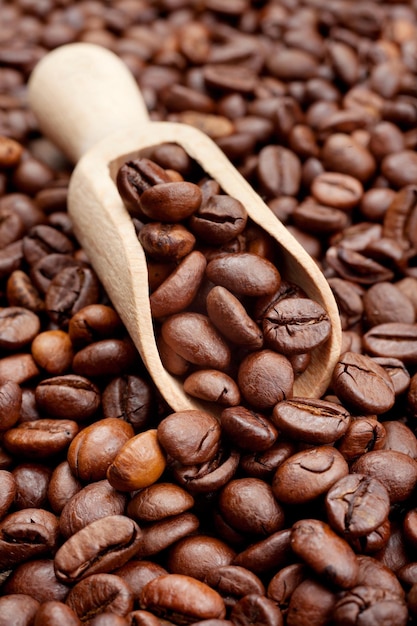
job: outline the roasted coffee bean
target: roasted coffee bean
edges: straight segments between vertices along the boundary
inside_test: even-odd
[[[293,525],[291,533],[291,546],[296,555],[303,559],[316,573],[331,583],[339,587],[348,588],[355,584],[358,572],[358,566],[357,557],[346,541],[333,532],[329,526],[323,522],[313,519],[304,519],[298,521]]]
[[[34,626],[51,626],[54,624],[58,623],[64,626],[80,626],[81,622],[75,613],[66,605],[62,602],[54,601],[48,601],[41,604],[36,613],[34,624]]]
[[[336,531],[345,536],[357,537],[368,534],[377,529],[388,517],[390,509],[390,498],[387,490],[377,478],[352,473],[337,481],[328,491],[325,498],[327,516],[330,524]]]
[[[290,596],[286,618],[288,626],[294,626],[311,621],[319,624],[330,620],[332,617],[337,597],[333,591],[319,581],[311,578],[305,578],[305,580],[301,580]]]
[[[172,469],[176,480],[192,494],[199,493],[209,493],[217,491],[226,484],[235,474],[237,470],[239,462],[239,453],[233,449],[230,451],[226,448],[220,448],[218,452],[213,459],[209,462],[196,465],[188,465],[174,464]]]
[[[338,600],[334,610],[333,615],[336,619],[348,624],[353,624],[357,623],[358,615],[366,624],[365,620],[369,623],[383,615],[385,622],[402,626],[407,623],[407,614],[408,612],[403,599],[397,595],[385,589],[380,589],[367,585],[354,587],[345,593],[342,598]]]
[[[148,424],[152,417],[152,414],[156,404],[155,391],[149,381],[144,377],[133,375],[126,375],[113,378],[105,388],[102,395],[102,408],[104,417],[116,417],[125,421],[131,425],[135,431],[139,431]]]
[[[107,516],[122,515],[124,512],[126,504],[126,497],[123,493],[117,492],[106,479],[93,482],[88,484],[83,487],[80,482],[78,487],[71,496],[69,496],[63,504],[60,517],[60,532],[66,538],[71,536],[92,522]]]
[[[417,325],[403,322],[391,322],[375,326],[366,333],[363,338],[364,347],[370,354],[380,357],[384,357],[397,358],[402,361],[407,365],[413,365],[415,361],[415,355],[414,348],[417,338]]]
[[[122,331],[122,323],[117,313],[112,307],[102,304],[92,304],[82,308],[69,319],[68,331],[72,344],[78,347],[92,343],[98,340],[117,335]]]
[[[353,461],[363,454],[372,450],[378,450],[384,447],[386,436],[386,431],[383,424],[377,421],[376,417],[360,417],[357,419],[352,420],[344,436],[337,443],[337,448],[348,462]]]
[[[0,483],[1,487],[0,492],[0,520],[5,516],[14,500],[17,489],[16,481],[13,474],[6,470],[0,470]]]
[[[22,307],[4,307],[0,312],[0,348],[7,350],[19,350],[30,343],[36,336],[40,329],[40,320],[36,314]]]
[[[31,348],[32,356],[38,365],[49,374],[54,375],[64,374],[70,368],[73,358],[73,349],[69,334],[64,331],[58,330],[50,330],[39,334],[34,338]]]
[[[230,348],[212,324],[207,316],[199,313],[179,313],[168,318],[162,325],[161,331],[164,341],[176,352],[186,360],[197,365],[222,370],[226,369],[230,363],[231,355]]]
[[[190,254],[194,247],[196,239],[192,233],[181,224],[168,224],[160,222],[152,222],[144,224],[139,233],[138,238],[146,253],[152,258],[158,261],[172,261],[177,262],[181,259]]]
[[[361,201],[363,194],[363,187],[360,181],[350,175],[331,171],[317,175],[313,181],[311,187],[311,192],[314,197],[319,203],[344,210],[351,210]]]
[[[22,404],[22,391],[18,383],[11,380],[8,380],[1,384],[0,385],[0,431],[5,431],[15,425],[19,418]]]
[[[70,418],[76,421],[83,421],[91,417],[98,409],[100,405],[100,392],[97,386],[88,379],[84,377],[71,374],[60,376],[54,376],[41,381],[35,388],[35,398],[37,406],[42,410],[54,417],[61,418]]]
[[[106,377],[113,377],[124,373],[132,367],[137,357],[137,352],[130,340],[122,339],[103,339],[88,345],[77,352],[74,357],[72,365],[73,371],[76,375],[89,378]]]
[[[221,286],[217,285],[210,290],[207,296],[206,301],[207,312],[211,321],[217,329],[221,332],[223,336],[236,345],[245,347],[252,350],[261,348],[263,344],[263,335],[261,330],[248,314],[238,298],[233,295],[229,290]]]
[[[282,626],[284,623],[282,614],[280,610],[273,601],[260,594],[247,594],[235,604],[231,612],[231,616],[233,623],[244,626],[254,622],[267,626]]]
[[[158,616],[169,619],[176,615],[183,623],[190,624],[200,619],[221,618],[225,617],[225,607],[224,602],[219,594],[204,583],[191,577],[178,574],[170,574],[156,578],[146,584],[141,593],[140,606],[145,609],[150,610]]]
[[[270,449],[278,437],[278,433],[273,424],[263,415],[250,410],[243,406],[235,406],[223,410],[220,415],[220,422],[223,430],[226,435],[234,445],[241,449],[256,452]]]
[[[81,430],[73,439],[68,450],[67,459],[72,471],[77,478],[86,481],[104,480],[108,468],[122,447],[134,434],[132,427],[127,423],[117,418],[106,418],[97,421]]]
[[[206,273],[209,280],[218,285],[222,286],[236,294],[251,296],[261,296],[270,294],[277,290],[280,284],[281,280],[280,274],[274,265],[268,260],[251,253],[237,253],[214,259],[208,263]]]
[[[131,591],[127,584],[119,577],[113,574],[103,573],[93,574],[83,579],[70,589],[65,602],[76,614],[82,622],[87,622],[100,613],[107,612],[113,613],[117,615],[126,616],[133,608],[133,596]]]
[[[355,473],[362,473],[370,477],[374,477],[381,481],[387,490],[392,503],[405,501],[413,491],[417,481],[417,461],[405,454],[394,450],[374,450],[363,455],[353,464],[352,469]]]
[[[35,617],[39,607],[40,603],[31,596],[27,594],[19,593],[14,594],[7,594],[0,596],[0,622],[1,626],[5,626],[8,624],[14,623],[18,626],[27,626],[34,622]]]
[[[161,318],[178,313],[189,307],[193,301],[202,282],[207,263],[203,254],[198,251],[193,251],[183,259],[176,268],[158,287],[150,296],[151,315],[155,318]]]
[[[10,513],[0,523],[0,562],[2,570],[9,569],[17,564],[39,556],[50,554],[56,547],[59,535],[58,518],[47,510],[34,508],[26,508],[22,510]]]
[[[272,577],[267,588],[267,597],[275,601],[281,610],[287,610],[289,602],[293,593],[296,589],[306,577],[306,566],[302,563],[294,563],[283,568]]]
[[[161,421],[157,429],[158,440],[168,455],[174,459],[186,465],[192,465],[212,460],[219,448],[221,429],[217,420],[207,412],[195,410],[187,410],[185,411],[172,413]]]
[[[284,511],[276,500],[269,484],[257,478],[241,478],[230,481],[221,491],[219,495],[219,507],[223,517],[230,526],[240,532],[258,535],[268,535],[282,529],[284,524]]]
[[[166,457],[159,443],[156,429],[149,429],[129,439],[121,448],[108,468],[107,473],[107,478],[110,484],[116,489],[122,491],[131,491],[149,486],[158,480],[165,470],[166,464]]]
[[[257,410],[271,409],[276,403],[292,396],[293,392],[294,373],[290,362],[286,357],[271,350],[266,349],[251,353],[243,359],[239,367],[238,374],[238,384],[244,398],[251,406]]]
[[[191,217],[189,221],[189,226],[192,231],[198,238],[211,245],[222,245],[227,243],[239,235],[244,231],[247,221],[247,215],[246,210],[239,200],[226,195],[212,194]]]
[[[190,182],[183,181],[181,182],[170,182],[162,183],[149,187],[143,191],[140,197],[140,206],[142,211],[147,217],[153,221],[172,222],[176,223],[190,216],[197,211],[201,204],[202,200],[202,194],[200,188],[196,185]]]
[[[54,564],[57,578],[64,583],[76,582],[93,574],[110,572],[116,567],[120,567],[126,562],[138,551],[141,538],[141,531],[134,521],[122,515],[110,515],[91,522],[75,533],[60,546],[54,557]]]
[[[79,428],[75,421],[66,419],[55,419],[45,418],[29,422],[24,422],[7,431],[4,436],[3,442],[7,450],[15,455],[22,455],[31,459],[44,459],[58,454],[66,450],[78,432]]]
[[[241,566],[246,568],[258,575],[270,574],[278,568],[283,567],[287,565],[294,560],[294,555],[291,550],[290,540],[291,536],[291,529],[288,528],[272,534],[268,537],[252,544],[237,555],[233,562],[234,565]]]
[[[205,370],[199,370],[192,373],[184,380],[183,387],[185,392],[194,397],[211,402],[217,403],[223,406],[234,406],[238,405],[241,399],[239,388],[233,379],[225,373],[218,370],[210,369]]]
[[[4,586],[4,591],[9,594],[20,593],[28,594],[41,603],[52,600],[64,602],[68,594],[68,586],[61,583],[55,576],[54,563],[53,558],[47,558],[43,557],[30,560],[17,566],[7,580]]]
[[[399,421],[386,420],[388,421],[384,421],[384,426],[386,434],[383,449],[392,450],[396,450],[404,453],[414,459],[417,459],[417,439],[412,430],[406,425]]]
[[[37,463],[20,463],[11,471],[15,481],[16,491],[14,501],[14,506],[16,509],[37,508],[44,508],[47,500],[47,494],[51,472],[49,468]]]
[[[145,190],[156,184],[165,183],[170,181],[169,176],[163,168],[145,158],[125,162],[118,171],[116,182],[118,190],[126,206],[131,214],[141,216],[143,215],[140,205],[140,197]]]
[[[82,485],[74,476],[67,461],[63,461],[56,466],[51,475],[48,485],[48,501],[53,511],[57,514],[61,513],[66,503],[77,493],[82,489]]]
[[[336,449],[329,446],[322,446],[301,451],[291,456],[279,466],[273,478],[272,487],[275,496],[279,502],[291,504],[298,504],[310,501],[327,492],[334,483],[348,474],[348,466],[344,458]]]
[[[45,307],[51,319],[61,326],[67,326],[70,319],[74,314],[85,306],[97,303],[99,297],[100,285],[94,271],[87,267],[70,266],[61,270],[52,280],[46,292],[45,299]]]
[[[300,398],[293,398],[276,404],[272,413],[272,420],[280,432],[297,441],[301,440],[315,445],[333,443],[345,434],[350,424],[350,415],[344,408],[337,404],[322,400],[318,401]]]
[[[372,413],[384,413],[392,407],[395,401],[395,392],[391,379],[385,370],[369,356],[346,351],[340,358],[333,372],[332,385],[339,398],[357,411]]]

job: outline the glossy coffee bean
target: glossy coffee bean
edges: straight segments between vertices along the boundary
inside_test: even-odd
[[[291,533],[291,546],[294,552],[317,573],[336,586],[343,588],[349,588],[355,583],[358,572],[358,562],[355,554],[346,541],[333,532],[327,524],[315,519],[304,519],[298,521],[293,525]]]

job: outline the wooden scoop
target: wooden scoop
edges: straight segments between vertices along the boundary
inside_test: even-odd
[[[326,310],[332,322],[332,334],[325,344],[314,350],[310,364],[305,372],[297,378],[294,387],[294,396],[320,397],[326,390],[340,351],[341,336],[340,321],[336,304],[327,282],[316,264],[233,166],[213,141],[197,129],[184,124],[150,121],[136,81],[126,66],[115,54],[97,45],[85,43],[75,43],[62,46],[47,54],[34,69],[29,82],[29,102],[43,133],[76,165],[69,184],[68,206],[77,238],[85,250],[108,295],[123,321],[149,372],[168,404],[176,411],[205,406],[185,393],[181,382],[169,374],[162,365],[156,345],[149,302],[147,265],[143,249],[138,241],[132,221],[120,197],[114,181],[119,168],[128,159],[136,157],[140,150],[166,142],[176,142],[218,183],[225,193],[242,201],[250,218],[273,237],[282,249],[283,264],[278,269],[284,278],[301,286],[309,297],[319,302]]]

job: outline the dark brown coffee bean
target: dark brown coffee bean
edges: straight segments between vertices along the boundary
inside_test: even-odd
[[[55,467],[50,478],[48,486],[48,501],[53,511],[57,514],[61,513],[66,503],[77,493],[82,489],[82,485],[74,476],[67,461],[63,461]]]
[[[261,348],[263,344],[263,336],[261,330],[248,314],[239,300],[230,291],[219,285],[212,288],[207,295],[206,304],[208,315],[211,321],[222,334],[224,336],[236,345],[246,347],[253,350]]]
[[[223,410],[220,415],[220,422],[223,430],[234,446],[242,449],[257,452],[270,449],[278,437],[278,433],[274,426],[265,416],[250,410],[243,406],[235,406]]]
[[[323,146],[322,155],[323,162],[325,169],[346,174],[364,183],[373,176],[376,168],[376,163],[370,151],[358,143],[349,135],[341,133],[334,133],[328,137]]]
[[[13,623],[17,626],[29,626],[29,624],[34,623],[34,619],[40,603],[30,595],[21,593],[3,595],[0,599],[0,624],[4,625]]]
[[[319,203],[344,210],[349,210],[356,206],[361,201],[363,193],[363,188],[361,182],[357,179],[349,175],[336,172],[328,171],[316,176],[311,185],[311,192],[314,197]]]
[[[288,458],[277,470],[273,478],[272,487],[275,496],[279,502],[293,504],[308,502],[327,492],[335,482],[348,474],[348,466],[342,455],[335,449],[329,446],[322,446],[301,451]]]
[[[4,436],[3,442],[9,452],[18,456],[22,455],[32,459],[42,459],[53,456],[66,450],[78,432],[78,425],[74,420],[62,419],[58,420],[54,419],[44,418],[30,422],[25,422],[7,431]]]
[[[411,324],[415,322],[415,311],[412,302],[401,292],[399,288],[392,284],[387,282],[382,282],[374,284],[367,290],[363,297],[364,314],[367,324],[371,327],[386,323],[409,323]]]
[[[363,338],[364,347],[368,352],[374,356],[396,358],[402,361],[407,365],[413,365],[416,359],[415,346],[417,339],[417,325],[400,322],[392,322],[375,326],[366,333]]]
[[[100,405],[100,393],[98,387],[88,379],[84,377],[71,374],[60,376],[55,376],[43,380],[35,387],[35,398],[38,407],[53,417],[69,419],[70,418],[76,421],[83,421],[92,416],[96,412]]]
[[[7,296],[10,306],[21,307],[37,313],[44,310],[44,304],[41,296],[28,275],[21,270],[15,270],[8,278],[6,290]]]
[[[61,510],[60,521],[60,532],[66,538],[68,538],[89,524],[97,520],[107,516],[122,515],[125,509],[126,501],[125,495],[117,491],[111,486],[107,480],[101,480],[85,485],[84,487],[80,484],[78,489],[69,497],[63,505]]]
[[[200,251],[193,251],[182,260],[176,268],[159,286],[150,296],[150,304],[152,316],[156,318],[164,317],[178,313],[188,308],[193,301],[201,284],[207,264],[205,257]]]
[[[68,449],[67,459],[73,473],[78,478],[85,481],[97,481],[105,478],[108,468],[126,442],[134,436],[133,428],[126,422],[117,418],[106,418],[98,420],[82,429],[73,439]]]
[[[231,357],[231,353],[229,347],[210,321],[208,317],[202,314],[189,312],[191,313],[179,313],[167,319],[162,325],[161,331],[164,341],[176,352],[187,361],[203,367],[224,370],[228,367]]]
[[[417,167],[417,161],[415,152],[411,150],[404,150],[387,155],[383,160],[381,164],[381,170],[383,174],[395,188],[400,188],[410,184],[415,184]]]
[[[193,578],[179,574],[169,574],[157,578],[146,584],[141,593],[140,604],[141,608],[148,609],[157,615],[169,619],[175,615],[188,622],[204,619],[217,618],[225,618],[225,607],[224,602],[219,594],[204,583]]]
[[[111,377],[120,375],[126,372],[134,363],[137,358],[137,352],[130,340],[124,339],[104,339],[90,344],[78,351],[75,355],[73,360],[72,367],[74,374],[84,377],[91,378],[106,376]]]
[[[281,281],[280,274],[274,265],[268,260],[251,253],[237,253],[214,259],[208,263],[206,270],[206,274],[209,280],[216,284],[224,287],[235,294],[251,296],[261,296],[272,293],[278,289]]]
[[[288,607],[292,594],[306,577],[306,566],[302,563],[294,563],[283,568],[272,577],[267,588],[267,596],[275,602],[283,612],[284,611],[289,608]]]
[[[335,530],[344,536],[350,536],[357,537],[368,534],[377,529],[388,517],[390,509],[390,498],[387,490],[378,479],[358,474],[349,474],[335,483],[326,494],[325,500],[327,516],[330,524]]]
[[[34,508],[44,508],[46,504],[48,487],[51,474],[51,469],[37,463],[21,463],[12,470],[12,474],[15,480],[16,491],[14,501],[14,507],[17,509]]]
[[[0,347],[6,350],[19,350],[31,342],[39,332],[40,328],[40,321],[38,316],[34,313],[21,307],[4,307],[0,312]]]
[[[77,311],[88,305],[98,303],[100,287],[98,279],[93,271],[87,267],[82,267],[70,266],[60,271],[52,280],[47,290],[45,298],[45,303],[46,309],[52,320],[62,326],[67,326],[70,319]]]
[[[269,535],[282,529],[284,524],[284,511],[275,499],[271,487],[265,482],[256,478],[243,478],[233,480],[223,488],[219,496],[219,506],[222,514],[227,523],[240,532],[258,535]]]
[[[239,389],[234,380],[226,374],[217,370],[199,370],[189,375],[184,381],[183,386],[185,392],[194,397],[210,402],[214,402],[224,406],[235,406],[239,404],[241,399]]]
[[[91,304],[83,308],[73,315],[69,321],[68,330],[69,335],[73,344],[78,347],[83,346],[108,337],[113,337],[122,330],[122,323],[117,313],[112,307],[101,304]]]
[[[146,158],[140,158],[132,161],[128,161],[119,169],[116,180],[118,190],[129,212],[133,215],[139,217],[143,215],[140,204],[140,197],[145,190],[154,185],[169,182],[170,178],[163,168]]]
[[[130,516],[139,521],[152,522],[160,520],[173,515],[178,515],[190,509],[194,504],[194,498],[187,492],[179,486],[171,483],[158,483],[142,490],[133,496],[128,505],[127,511]]]
[[[279,531],[262,540],[252,544],[237,555],[233,562],[234,565],[241,566],[246,568],[258,575],[262,575],[266,573],[270,574],[280,568],[289,564],[294,558],[290,545],[291,529],[287,528]]]
[[[342,598],[338,600],[334,610],[334,617],[339,620],[348,625],[357,623],[358,615],[365,622],[371,623],[375,619],[379,620],[379,615],[383,615],[387,623],[398,624],[398,626],[405,626],[408,619],[407,615],[408,611],[403,599],[389,591],[371,586],[365,585],[361,586],[356,586],[344,594]]]
[[[235,450],[230,450],[221,447],[215,457],[209,462],[196,465],[174,465],[173,470],[174,475],[177,481],[193,494],[200,493],[210,493],[218,490],[230,481],[235,474],[237,470],[239,462],[239,453]]]
[[[330,620],[332,616],[337,597],[334,592],[319,581],[311,578],[306,578],[295,588],[289,599],[288,610],[286,617],[288,626],[295,626],[310,622],[319,624]]]
[[[399,421],[393,420],[388,420],[383,423],[386,432],[386,436],[383,449],[394,450],[405,453],[413,459],[417,459],[417,439],[411,428]]]
[[[260,594],[248,594],[236,603],[231,612],[231,618],[233,623],[239,626],[245,626],[251,623],[256,623],[263,626],[283,626],[284,623],[281,611],[273,601]]]
[[[140,196],[140,205],[141,209],[146,216],[153,221],[170,222],[176,223],[188,217],[197,211],[201,204],[202,196],[200,188],[196,185],[192,183],[184,181],[185,182],[172,182],[160,183],[146,189]]]
[[[1,485],[0,494],[0,520],[5,516],[14,500],[17,489],[16,481],[14,475],[10,472],[6,470],[0,470],[0,487]]]
[[[257,576],[245,568],[233,565],[225,565],[216,568],[208,572],[206,579],[207,584],[219,592],[224,599],[226,606],[232,606],[241,598],[251,593],[261,595],[265,595],[265,589],[263,584]]]
[[[186,256],[193,250],[195,243],[195,237],[190,231],[181,224],[169,224],[158,222],[152,222],[144,225],[139,232],[138,238],[145,251],[149,256],[158,261],[178,261]]]
[[[102,408],[104,417],[116,417],[125,421],[131,425],[135,432],[142,430],[152,418],[152,413],[155,407],[155,395],[154,388],[148,380],[140,376],[132,375],[127,375],[114,378],[105,388],[102,395]]]
[[[387,490],[390,498],[391,503],[401,502],[407,499],[414,489],[417,481],[417,462],[406,454],[393,450],[376,450],[371,452],[368,452],[361,457],[353,464],[352,469],[355,473],[361,473],[376,478],[381,481]]]
[[[22,391],[18,383],[11,380],[8,380],[1,384],[0,385],[0,431],[5,431],[14,426],[19,418],[22,405]]]
[[[54,601],[52,600],[47,602],[42,603],[38,609],[35,616],[34,626],[52,626],[58,623],[64,626],[80,626],[81,622],[73,610],[62,602]]]
[[[358,411],[368,413],[383,413],[393,406],[395,399],[394,387],[390,377],[384,369],[369,356],[346,351],[337,363],[333,373],[332,384],[335,392],[341,400]]]
[[[391,378],[394,388],[395,393],[397,396],[405,392],[410,387],[410,374],[402,361],[398,359],[390,357],[373,357],[375,362],[382,366]]]
[[[60,547],[54,557],[54,564],[57,577],[63,583],[74,583],[94,574],[111,572],[116,567],[120,567],[125,563],[138,551],[141,538],[141,531],[134,521],[122,515],[110,515],[91,522],[70,537]]]
[[[232,240],[244,231],[247,221],[247,215],[245,207],[238,200],[227,195],[213,194],[201,205],[197,212],[192,215],[189,221],[189,225],[191,230],[198,238],[211,245],[222,245]]]
[[[127,615],[133,608],[133,595],[127,584],[119,577],[113,574],[103,573],[89,575],[71,588],[65,602],[76,614],[82,622],[88,621],[91,617],[104,612],[109,612],[123,616]]]
[[[168,455],[174,459],[186,465],[192,465],[196,463],[204,463],[213,459],[219,448],[221,429],[217,420],[208,413],[197,410],[187,410],[185,411],[172,413],[161,421],[157,428],[158,440]]]
[[[272,408],[276,403],[292,396],[293,390],[294,374],[290,362],[286,357],[271,350],[262,350],[250,354],[241,362],[238,372],[238,384],[242,394],[246,401],[254,408],[258,410],[263,410]]]
[[[52,330],[39,333],[32,342],[31,350],[33,358],[39,366],[49,374],[54,375],[64,374],[70,368],[73,358],[73,347],[68,333],[61,330]]]
[[[333,443],[345,434],[350,424],[350,415],[347,410],[337,404],[323,400],[314,400],[299,398],[293,398],[276,404],[272,413],[272,421],[277,427],[279,432],[283,432],[286,436],[297,441],[304,441],[314,445]]]
[[[276,443],[271,446],[264,452],[255,452],[242,455],[240,461],[240,467],[246,475],[252,476],[256,478],[267,479],[271,477],[279,466],[296,451],[294,443],[283,438],[279,438]]]
[[[9,569],[22,562],[40,556],[47,555],[56,549],[59,533],[58,518],[47,510],[35,508],[26,508],[22,510],[10,513],[0,523],[0,564],[2,570]]]
[[[378,450],[384,447],[386,436],[386,431],[382,423],[378,422],[376,417],[359,417],[359,419],[352,420],[345,434],[337,444],[338,449],[347,461],[353,461],[363,454],[372,450]]]
[[[358,562],[355,554],[346,541],[333,532],[329,526],[323,522],[313,519],[304,519],[298,521],[293,525],[291,533],[291,546],[294,552],[301,558],[318,574],[331,583],[343,588],[348,588],[355,584],[358,572]]]
[[[57,253],[65,255],[71,255],[74,250],[74,245],[68,237],[51,226],[44,224],[40,224],[32,227],[28,234],[23,239],[23,253],[26,260],[30,266],[34,266],[43,257],[50,254]]]

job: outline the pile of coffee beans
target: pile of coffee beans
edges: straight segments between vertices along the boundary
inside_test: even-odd
[[[408,626],[417,623],[417,151],[417,5],[415,1],[295,0],[2,0],[0,10],[0,626],[130,626],[249,626]],[[343,330],[342,352],[326,394],[314,399],[287,397],[265,412],[250,402],[221,407],[221,420],[206,412],[173,412],[160,396],[74,233],[65,205],[72,166],[40,133],[27,103],[27,81],[34,66],[49,50],[76,40],[105,45],[121,57],[135,76],[153,120],[184,122],[206,131],[321,267],[336,297]],[[160,145],[148,156],[170,179],[157,184],[195,185],[199,193],[234,211],[237,205],[202,177],[196,185],[187,156],[171,145]],[[173,259],[149,258],[152,297],[186,254],[197,256],[190,234],[201,243],[208,226],[184,230],[181,221],[169,233],[178,245]],[[142,244],[151,248],[158,232],[146,224],[137,228]],[[253,239],[258,257],[270,259],[248,219],[243,231]],[[230,289],[218,284],[214,308]],[[241,305],[249,296],[231,294]],[[306,367],[304,354],[293,368]]]
[[[298,285],[282,281],[279,266],[279,246],[266,232],[249,219],[245,208],[240,201],[222,193],[218,183],[208,177],[199,184],[184,180],[180,172],[161,168],[156,162],[144,157],[127,161],[118,171],[116,181],[120,194],[132,216],[148,262],[148,272],[151,276],[150,306],[162,360],[169,373],[183,378],[184,390],[192,396],[222,406],[235,407],[244,402],[254,409],[269,410],[278,402],[293,395],[293,379],[309,365],[311,352],[327,340],[331,330],[331,321],[322,306],[309,298]],[[158,146],[157,153],[163,150],[165,159],[186,164],[188,173],[196,168],[181,146],[172,144]]]

